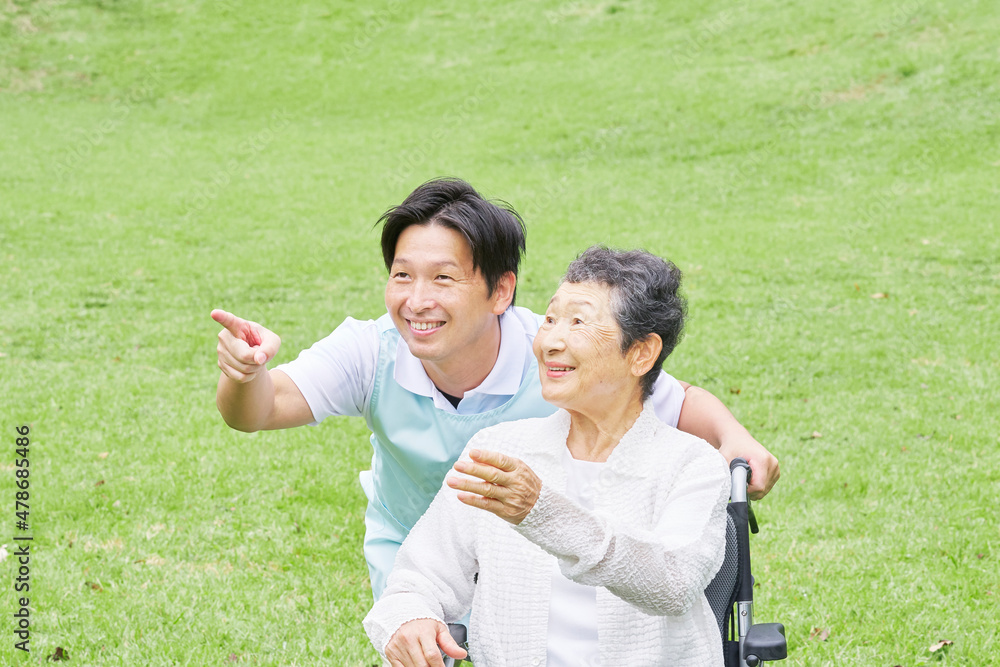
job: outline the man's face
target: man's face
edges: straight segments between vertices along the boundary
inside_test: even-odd
[[[454,361],[466,361],[471,363],[481,355],[496,350],[481,350],[492,327],[496,327],[496,316],[503,313],[509,300],[502,299],[500,288],[491,296],[484,278],[479,270],[473,268],[471,247],[458,231],[432,223],[407,227],[399,236],[385,292],[386,307],[412,354],[423,361],[442,366]]]

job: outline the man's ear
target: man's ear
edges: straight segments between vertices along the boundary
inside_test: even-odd
[[[650,333],[645,339],[635,342],[630,349],[627,356],[630,370],[633,375],[637,377],[641,377],[647,373],[654,365],[663,347],[661,337],[655,333]]]
[[[492,311],[495,315],[499,315],[506,311],[513,300],[517,279],[513,272],[508,271],[501,276],[497,283],[493,293],[490,297],[493,303],[493,307]]]

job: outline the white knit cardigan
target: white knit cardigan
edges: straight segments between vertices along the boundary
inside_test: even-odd
[[[543,481],[540,497],[527,517],[516,527],[490,513],[458,502],[456,492],[445,484],[402,545],[383,595],[363,621],[374,647],[384,655],[385,645],[404,622],[426,617],[453,623],[471,608],[470,653],[477,667],[525,667],[545,664],[552,563],[556,558],[563,574],[574,582],[597,587],[597,622],[601,665],[673,665],[717,667],[723,664],[720,632],[703,591],[723,562],[729,477],[724,458],[706,442],[660,422],[648,404],[608,459],[596,490],[594,511],[586,510],[565,496],[566,474],[561,461],[570,426],[569,414],[561,410],[549,417],[504,423],[479,432],[466,447],[499,451],[524,460]]]

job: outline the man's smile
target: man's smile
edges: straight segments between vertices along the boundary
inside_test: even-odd
[[[441,321],[427,322],[419,322],[411,320],[406,320],[411,330],[424,333],[430,332],[439,329],[444,326],[445,322]]]

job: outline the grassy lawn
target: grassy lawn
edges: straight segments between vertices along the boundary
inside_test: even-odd
[[[356,478],[371,457],[362,420],[330,420],[316,428],[250,435],[229,431],[215,409],[215,306],[261,322],[283,336],[278,362],[290,359],[344,319],[380,316],[384,278],[373,221],[421,182],[438,175],[457,175],[524,212],[530,236],[518,303],[541,310],[570,258],[591,243],[647,247],[684,268],[691,313],[686,339],[667,362],[670,373],[715,392],[782,462],[782,480],[757,510],[763,527],[754,543],[758,620],[786,623],[790,665],[994,665],[999,659],[1000,527],[994,504],[1000,495],[1000,228],[1000,5],[988,2],[809,3],[777,0],[658,3],[651,0],[319,3],[0,0],[0,443],[0,493],[8,510],[0,540],[14,551],[15,427],[30,425],[31,654],[14,651],[15,559],[2,562],[0,664],[40,664],[60,646],[75,665],[373,665],[377,658],[359,624],[371,601],[361,547],[364,500]]]

